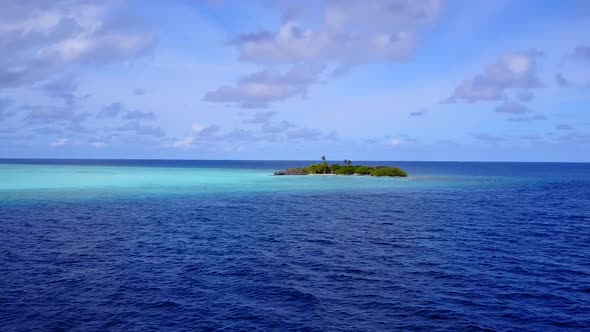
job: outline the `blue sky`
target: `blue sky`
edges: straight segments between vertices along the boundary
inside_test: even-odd
[[[218,159],[315,159],[324,154],[330,159],[379,160],[542,161],[590,161],[590,27],[590,5],[585,1],[534,1],[518,0],[470,1],[409,0],[255,1],[100,1],[68,0],[46,1],[0,0],[0,119],[0,158],[145,158]]]

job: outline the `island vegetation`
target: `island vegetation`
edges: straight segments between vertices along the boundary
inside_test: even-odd
[[[290,168],[275,172],[274,175],[308,175],[321,174],[348,175],[355,175],[376,176],[380,177],[384,176],[395,177],[406,177],[408,173],[396,167],[382,166],[371,167],[362,165],[352,165],[352,163],[349,159],[344,160],[343,165],[337,163],[329,165],[325,156],[322,156],[322,163],[310,165],[306,167]]]

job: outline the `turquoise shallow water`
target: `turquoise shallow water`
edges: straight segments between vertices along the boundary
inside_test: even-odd
[[[372,191],[435,190],[459,188],[484,189],[493,186],[506,186],[522,183],[544,181],[544,177],[520,177],[509,174],[482,175],[476,172],[472,174],[461,174],[460,170],[440,168],[413,169],[411,164],[409,178],[381,178],[362,176],[272,176],[273,171],[293,165],[299,165],[303,162],[219,162],[213,165],[207,164],[185,164],[175,165],[161,164],[140,166],[121,161],[98,165],[87,162],[83,164],[67,163],[41,163],[0,163],[0,196],[6,200],[20,200],[28,198],[67,199],[97,198],[110,196],[197,195],[211,193],[284,192],[349,192]]]

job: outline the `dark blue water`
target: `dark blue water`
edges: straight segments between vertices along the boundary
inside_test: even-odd
[[[91,199],[60,201],[59,191],[51,191],[52,199],[26,199],[27,192],[17,192],[24,200],[0,201],[0,324],[2,331],[148,331],[152,330],[297,331],[579,331],[590,330],[590,164],[435,163],[397,163],[411,173],[485,177],[483,185],[368,192],[364,190],[281,192],[218,192],[169,195],[100,197]],[[210,162],[206,167],[266,168],[284,165],[280,162]],[[158,168],[171,161],[133,161]],[[127,166],[122,161],[99,161],[108,165]],[[178,162],[185,167],[205,167],[190,162]],[[493,186],[494,178],[512,179]]]

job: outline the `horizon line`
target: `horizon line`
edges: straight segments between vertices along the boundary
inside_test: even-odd
[[[243,162],[252,161],[267,161],[271,162],[296,161],[308,162],[319,161],[319,159],[247,159],[185,159],[139,158],[34,158],[28,157],[24,158],[0,157],[0,162],[6,160],[16,161],[23,160],[56,161],[239,161]],[[429,162],[434,163],[438,162],[457,163],[565,163],[586,164],[590,163],[590,161],[516,161],[494,160],[389,160],[359,159],[356,161],[363,162]],[[329,162],[336,162],[338,160],[328,159]]]

